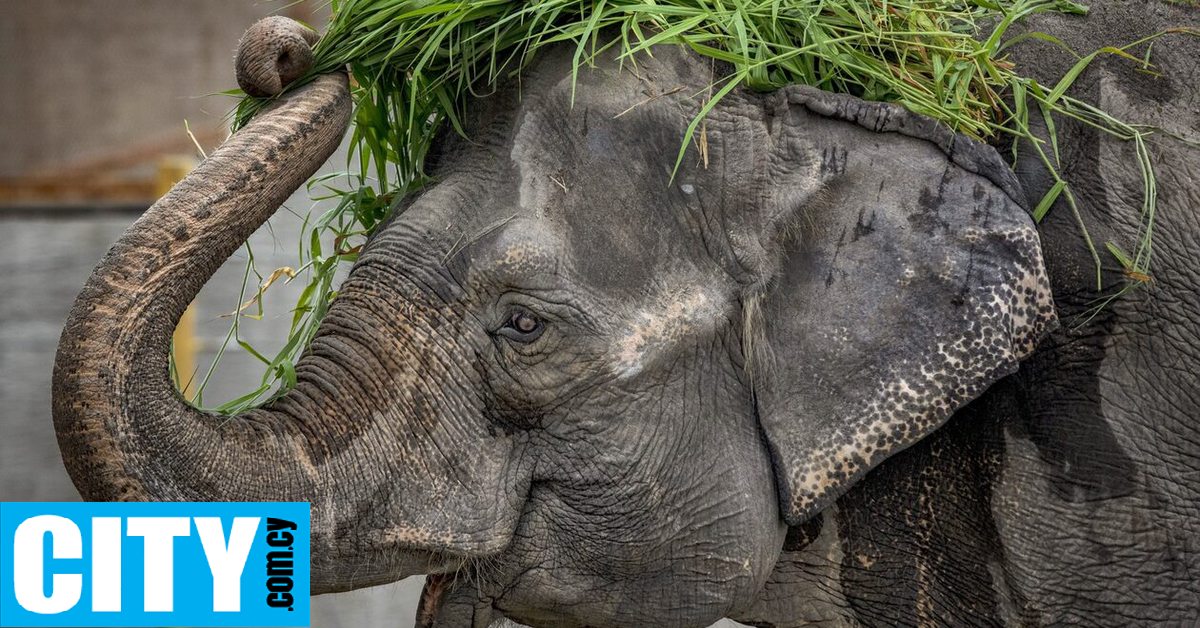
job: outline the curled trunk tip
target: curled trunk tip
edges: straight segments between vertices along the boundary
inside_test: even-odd
[[[235,59],[236,79],[240,88],[250,96],[261,97],[273,96],[282,92],[287,85],[304,75],[312,68],[314,57],[312,50],[318,39],[316,32],[294,20],[280,16],[270,16],[255,23],[246,32],[239,44]]]

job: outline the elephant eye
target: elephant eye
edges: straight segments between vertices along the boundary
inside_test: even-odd
[[[511,313],[505,324],[496,333],[516,342],[529,343],[537,339],[542,333],[545,327],[544,322],[526,309],[518,309]]]

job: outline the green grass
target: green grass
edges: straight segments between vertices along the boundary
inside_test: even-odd
[[[1101,289],[1101,255],[1082,219],[1071,183],[1062,177],[1054,125],[1055,116],[1073,119],[1129,142],[1146,184],[1139,235],[1124,248],[1109,242],[1104,247],[1122,264],[1129,286],[1149,285],[1155,205],[1154,176],[1146,141],[1157,129],[1124,122],[1066,94],[1073,82],[1100,54],[1125,57],[1133,69],[1150,70],[1149,47],[1141,59],[1131,53],[1167,33],[1080,56],[1051,35],[1035,32],[1007,38],[1009,28],[1031,14],[1049,12],[1085,15],[1087,8],[1070,0],[543,0],[535,2],[504,0],[332,0],[333,18],[315,49],[316,67],[295,85],[349,64],[355,81],[355,112],[349,170],[340,177],[311,181],[310,190],[340,203],[306,228],[299,272],[307,283],[294,315],[287,345],[275,357],[264,356],[237,337],[238,315],[228,337],[265,363],[267,371],[257,392],[215,409],[233,413],[289,388],[295,378],[293,365],[336,293],[333,278],[340,263],[353,261],[362,242],[411,188],[424,184],[423,159],[435,133],[448,124],[461,133],[460,119],[470,98],[486,93],[501,79],[519,72],[543,47],[564,42],[573,47],[575,72],[608,47],[618,46],[621,62],[633,64],[655,44],[683,44],[702,55],[728,63],[731,72],[715,81],[711,97],[693,123],[693,129],[720,98],[736,87],[766,92],[796,83],[902,105],[983,141],[999,134],[1028,138],[1057,182],[1036,206],[1033,217],[1040,222],[1058,199],[1064,199],[1076,218],[1096,265],[1097,290]],[[1055,45],[1074,55],[1078,62],[1057,83],[1044,85],[1021,74],[1005,55],[1012,45]],[[235,126],[246,123],[267,101],[243,97],[234,114]],[[1051,141],[1038,141],[1030,132],[1031,115],[1043,119],[1050,129]],[[691,132],[681,138],[676,168],[688,147]],[[336,241],[333,252],[321,248],[321,237]],[[250,263],[245,276],[264,281]],[[1194,28],[1169,31],[1200,35]],[[616,36],[602,42],[600,31]]]

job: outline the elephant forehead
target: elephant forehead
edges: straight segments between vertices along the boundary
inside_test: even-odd
[[[618,118],[617,105],[588,108],[578,103],[573,107],[564,99],[546,97],[522,107],[512,138],[508,154],[518,206],[523,215],[541,218],[555,218],[581,207],[603,208],[625,212],[629,217],[655,206],[656,197],[670,187],[674,158],[685,136],[686,122],[675,104],[663,99],[647,103]]]
[[[473,283],[490,286],[501,285],[536,288],[541,287],[540,277],[566,276],[571,274],[569,260],[563,241],[554,227],[542,220],[510,215],[494,224],[478,227],[473,237],[466,238],[470,242],[460,247],[463,252],[454,256],[469,266],[468,275]]]

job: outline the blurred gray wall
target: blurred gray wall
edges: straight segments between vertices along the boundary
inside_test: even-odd
[[[222,127],[221,117],[233,100],[198,98],[236,86],[231,79],[233,51],[244,28],[271,10],[270,2],[215,0],[20,0],[4,3],[4,17],[0,21],[0,128],[5,148],[0,153],[0,176],[12,176],[53,169],[111,155],[116,150],[151,149],[163,145],[183,146],[183,120],[188,120],[199,135],[211,136]]]

